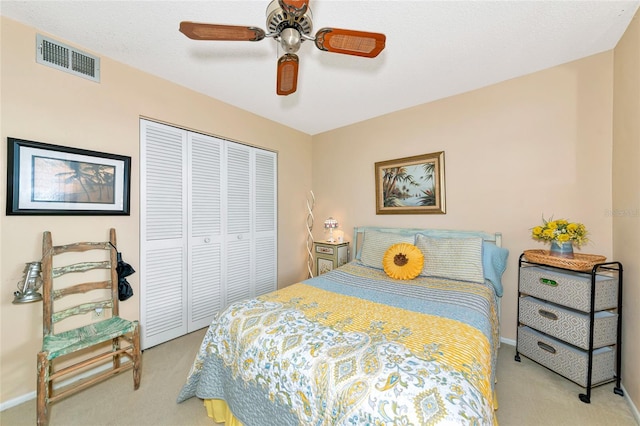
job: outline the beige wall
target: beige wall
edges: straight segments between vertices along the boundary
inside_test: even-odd
[[[640,252],[640,169],[638,165],[640,161],[640,12],[638,12],[614,51],[614,86],[613,169],[613,256],[624,264],[623,336],[623,385],[636,407],[640,407],[640,366],[636,361],[640,352],[640,334],[637,329],[640,322],[640,284],[640,264],[638,260]]]
[[[126,217],[16,216],[0,215],[0,321],[1,325],[0,358],[0,403],[22,396],[35,390],[35,357],[41,343],[41,304],[12,305],[12,294],[21,277],[24,262],[40,259],[42,231],[51,230],[55,241],[102,240],[108,237],[108,227],[118,228],[119,248],[134,267],[139,263],[139,118],[143,116],[272,150],[278,152],[279,180],[278,284],[283,287],[306,277],[305,236],[306,196],[311,187],[311,137],[283,126],[105,58],[101,60],[101,84],[36,64],[34,52],[36,33],[33,29],[2,17],[1,26],[1,128],[0,163],[6,164],[6,138],[11,137],[132,156],[131,215]],[[122,303],[122,315],[131,318],[139,318],[138,273],[129,278],[136,296]],[[0,199],[6,200],[6,173],[2,173],[0,184]]]
[[[606,213],[611,209],[612,103],[612,52],[608,52],[485,88],[391,114],[313,137],[313,187],[318,201],[316,217],[321,218],[331,215],[338,220],[349,238],[354,225],[378,225],[480,230],[503,233],[503,245],[510,250],[509,264],[503,282],[505,289],[502,305],[502,337],[515,340],[517,312],[517,257],[526,249],[546,247],[530,238],[530,228],[541,223],[542,215],[584,222],[591,234],[592,243],[583,248],[584,252],[612,256],[611,216]],[[445,150],[447,214],[443,215],[375,215],[374,162],[428,153]]]

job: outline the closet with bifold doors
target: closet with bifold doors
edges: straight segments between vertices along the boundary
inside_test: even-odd
[[[208,326],[217,312],[234,302],[276,290],[277,286],[277,153],[147,120],[140,119],[140,297],[141,347],[145,349]]]

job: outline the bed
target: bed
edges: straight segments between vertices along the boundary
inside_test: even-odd
[[[354,228],[354,259],[340,268],[262,296],[231,305],[216,316],[206,333],[186,381],[177,398],[178,403],[195,396],[204,399],[210,418],[228,425],[316,425],[459,424],[494,425],[497,402],[494,394],[495,368],[499,338],[499,300],[502,294],[501,278],[506,266],[508,251],[501,247],[501,235],[482,232],[370,227]],[[386,263],[393,249],[406,245],[418,248],[422,261],[419,275],[411,279],[391,279]]]

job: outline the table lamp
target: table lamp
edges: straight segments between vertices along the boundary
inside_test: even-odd
[[[325,220],[324,225],[325,229],[329,229],[330,232],[329,237],[327,241],[330,242],[335,242],[335,240],[333,236],[333,229],[338,227],[338,222],[334,218],[330,217],[329,218]]]

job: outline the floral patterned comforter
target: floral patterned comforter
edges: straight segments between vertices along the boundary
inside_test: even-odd
[[[286,424],[299,425],[420,425],[453,424],[491,425],[496,423],[494,414],[493,373],[497,354],[498,324],[493,286],[449,280],[419,277],[409,282],[389,279],[382,271],[353,262],[326,274],[260,297],[231,305],[217,317],[209,327],[185,384],[178,397],[179,402],[195,396],[205,399],[224,399],[234,414],[245,426]]]

